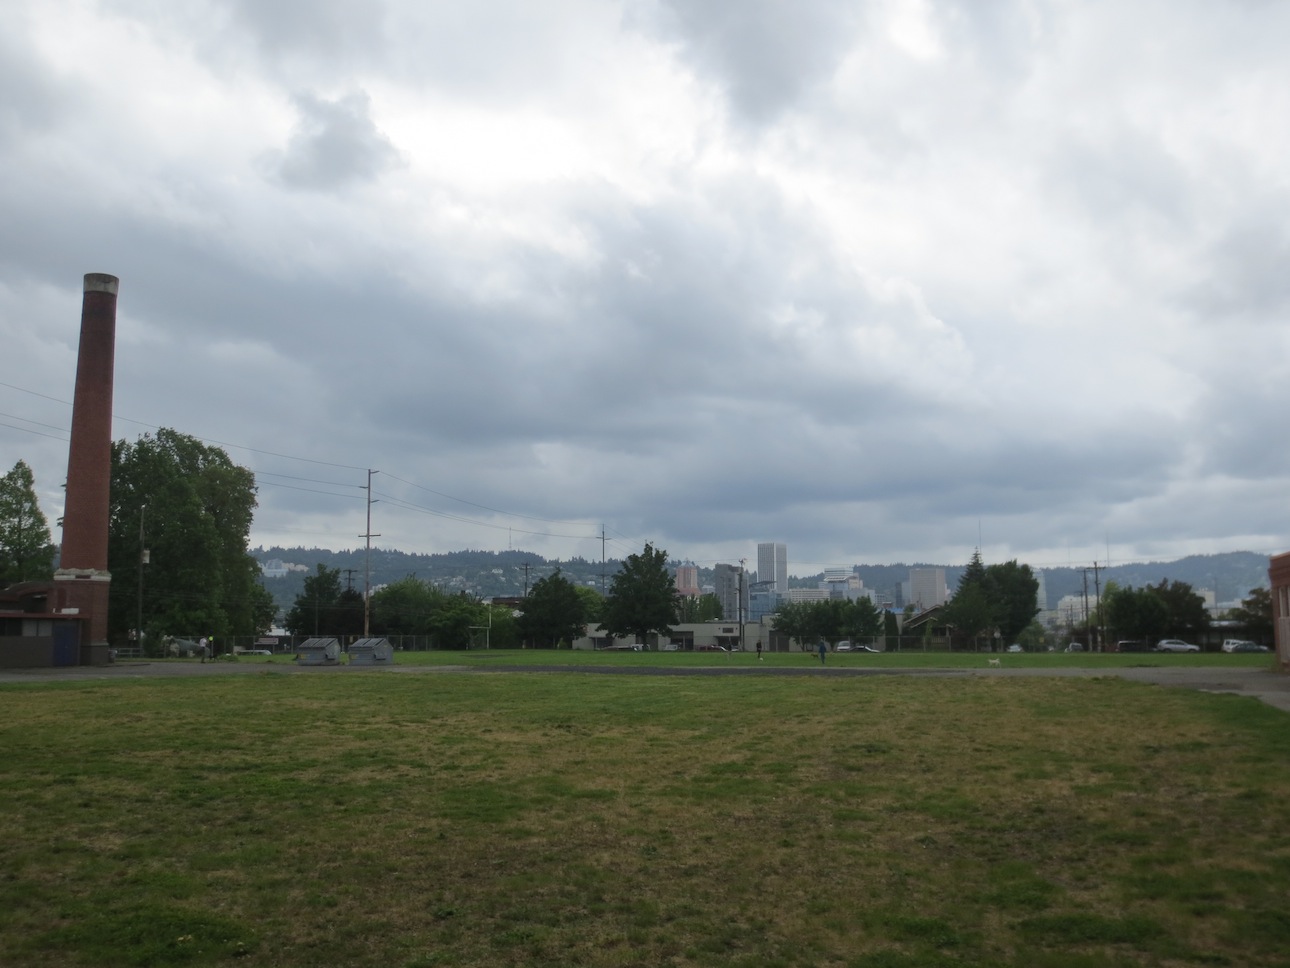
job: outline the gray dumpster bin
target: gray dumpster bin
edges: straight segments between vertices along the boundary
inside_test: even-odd
[[[336,638],[319,637],[307,639],[295,648],[296,659],[297,665],[339,665],[340,645]]]
[[[348,648],[350,665],[379,665],[392,664],[393,656],[393,648],[386,638],[363,638],[355,641]]]

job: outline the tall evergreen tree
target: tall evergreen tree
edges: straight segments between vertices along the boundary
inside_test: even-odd
[[[19,460],[9,472],[0,477],[0,588],[23,581],[47,580],[52,577],[56,548],[51,539],[49,526],[36,497],[33,473],[25,461]]]

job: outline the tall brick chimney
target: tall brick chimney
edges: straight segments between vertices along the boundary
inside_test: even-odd
[[[111,461],[111,433],[115,332],[118,277],[92,272],[85,277],[65,502],[60,566],[55,575],[57,604],[62,610],[82,615],[81,664],[101,664],[108,661],[107,622],[110,575],[108,571],[108,535]]]

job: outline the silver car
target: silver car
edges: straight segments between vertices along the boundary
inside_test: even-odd
[[[1187,643],[1178,639],[1163,639],[1157,643],[1155,651],[1162,652],[1183,653],[1200,652],[1199,646]]]

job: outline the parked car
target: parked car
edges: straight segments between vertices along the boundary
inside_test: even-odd
[[[1067,653],[1080,652],[1084,651],[1084,646],[1082,643],[1074,642],[1070,642],[1063,651]]]
[[[1008,647],[1006,651],[1010,653],[1020,653],[1024,651],[1023,647],[1019,644],[1013,644]]]
[[[1155,651],[1160,652],[1183,653],[1200,652],[1199,646],[1187,643],[1178,639],[1162,639],[1156,644]]]
[[[1267,651],[1264,647],[1260,646],[1253,642],[1248,640],[1232,639],[1225,639],[1221,647],[1223,652],[1244,652]]]
[[[1225,650],[1234,653],[1266,653],[1270,651],[1269,648],[1250,641],[1241,641],[1231,649]]]
[[[1135,640],[1124,640],[1116,642],[1116,652],[1144,652],[1148,651],[1148,646],[1146,642]]]
[[[695,647],[695,651],[704,652],[727,652],[728,650],[723,646],[712,644],[708,644]]]
[[[837,643],[833,650],[836,652],[850,652],[854,650],[851,642],[845,640]]]

